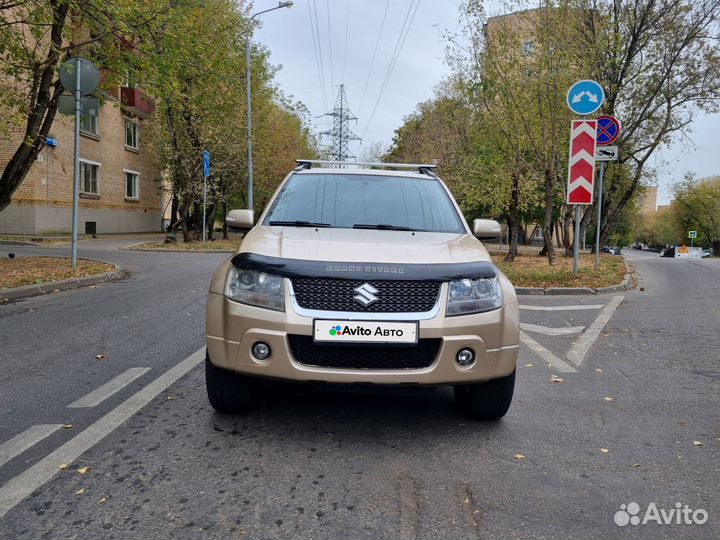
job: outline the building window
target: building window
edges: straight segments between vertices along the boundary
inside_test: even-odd
[[[81,161],[80,164],[80,191],[86,194],[99,195],[99,164]]]
[[[125,119],[125,146],[132,149],[138,149],[138,126],[135,122],[130,119]]]
[[[98,136],[99,134],[99,117],[96,115],[88,114],[84,114],[80,116],[80,130],[86,133]]]
[[[130,199],[139,199],[139,173],[132,171],[125,170],[125,198]]]

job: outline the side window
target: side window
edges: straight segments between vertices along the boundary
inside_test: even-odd
[[[80,162],[80,191],[86,194],[99,195],[99,166],[100,165],[88,162]]]
[[[139,199],[139,173],[132,171],[124,170],[125,180],[125,198],[130,199]]]
[[[127,117],[125,120],[125,146],[129,148],[137,150],[139,148],[138,143],[138,134],[139,128],[137,123]]]

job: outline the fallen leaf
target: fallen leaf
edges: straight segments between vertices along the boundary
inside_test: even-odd
[[[610,397],[607,397],[607,396],[603,398],[604,400],[608,402],[611,402],[615,401],[614,398]]]
[[[534,367],[534,364],[532,363],[528,363],[524,366],[527,368],[531,368]]]
[[[63,427],[63,429],[69,429],[73,427],[73,425],[71,424],[64,424]]]
[[[695,440],[693,441],[693,445],[698,447],[703,446],[703,443],[701,441]]]
[[[680,426],[685,427],[688,425],[688,421],[679,421],[677,422]]]
[[[600,368],[598,368],[594,371],[597,373],[601,373],[604,371]]]
[[[556,376],[557,375],[552,375],[550,381],[553,383],[564,383],[564,379]]]
[[[107,501],[106,497],[102,497],[97,503],[98,504],[102,504],[106,502]]]
[[[632,464],[632,467],[637,468],[641,466],[639,463],[636,463]]]
[[[518,460],[523,460],[525,459],[525,455],[518,453],[519,454],[515,454],[514,458]]]
[[[69,465],[64,463],[60,465],[59,468],[60,469],[62,470],[67,468],[68,466]]]
[[[609,449],[607,448],[602,448],[600,449],[602,453],[606,453],[605,454],[609,452]]]
[[[78,469],[77,468],[77,472],[81,474],[85,474],[90,470],[89,467],[83,467]]]
[[[85,488],[81,488],[81,489],[75,492],[74,494],[76,495],[80,495],[84,493],[85,492]]]
[[[97,359],[104,359],[105,357],[105,355],[103,354],[96,354],[95,357]]]

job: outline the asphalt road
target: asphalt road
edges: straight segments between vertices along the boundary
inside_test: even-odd
[[[659,259],[656,254],[626,250],[639,275],[639,288],[624,295],[521,298],[525,339],[521,347],[515,400],[507,416],[498,423],[471,422],[455,412],[449,389],[407,392],[307,391],[273,385],[265,406],[249,416],[224,416],[213,413],[205,397],[202,365],[193,354],[203,347],[204,303],[209,276],[226,255],[118,252],[118,242],[85,242],[80,253],[119,263],[131,272],[129,279],[0,306],[0,463],[10,441],[37,425],[58,428],[0,466],[0,507],[14,489],[32,486],[30,495],[10,508],[0,521],[0,538],[548,538],[568,537],[713,538],[720,537],[720,365],[720,261]],[[615,525],[614,515],[631,502],[639,503],[641,519],[651,502],[667,513],[678,503],[707,512],[707,523]],[[97,405],[81,408],[69,406],[134,367],[137,378]],[[98,439],[62,469],[52,460],[85,441]],[[164,390],[166,377],[190,366],[188,373]],[[38,483],[44,469],[52,478]]]

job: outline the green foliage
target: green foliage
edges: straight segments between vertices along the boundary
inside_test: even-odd
[[[672,206],[677,224],[676,230],[681,238],[686,239],[689,230],[695,230],[699,233],[696,243],[706,247],[713,246],[716,250],[720,243],[720,177],[716,176],[700,180],[695,179],[692,175],[688,175],[682,182],[676,184],[673,189],[675,199]]]

